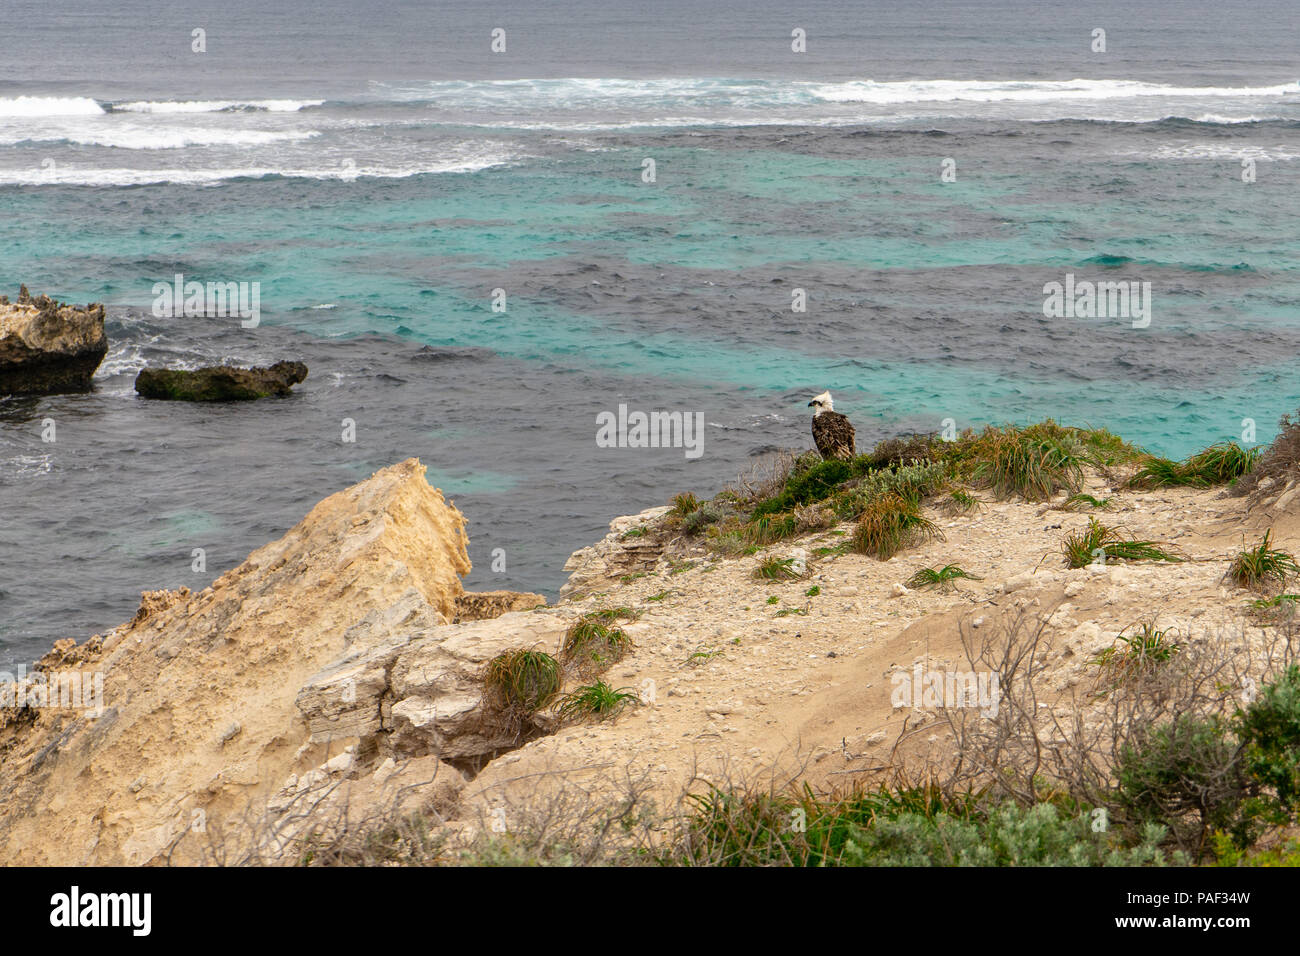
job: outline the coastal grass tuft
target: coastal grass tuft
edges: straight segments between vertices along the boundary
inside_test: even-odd
[[[1148,673],[1153,669],[1172,660],[1182,646],[1171,638],[1172,629],[1157,629],[1153,620],[1139,623],[1134,634],[1121,633],[1113,646],[1104,650],[1092,660],[1095,665],[1107,669],[1116,680],[1125,680]]]
[[[560,663],[548,653],[532,650],[514,650],[499,655],[488,662],[484,677],[485,685],[503,711],[522,717],[529,715],[549,705],[559,693],[562,681]]]
[[[672,500],[672,507],[670,513],[683,518],[696,512],[702,505],[694,493],[686,492],[675,495]]]
[[[916,541],[924,539],[943,539],[943,533],[934,523],[921,515],[918,500],[895,493],[889,493],[872,501],[860,515],[853,536],[854,550],[886,560]]]
[[[957,579],[983,580],[967,572],[955,564],[949,564],[942,567],[928,567],[919,569],[906,582],[907,586],[913,588],[925,588],[938,587],[942,589],[946,589],[954,586],[953,582]]]
[[[1062,507],[1067,510],[1076,510],[1083,507],[1099,510],[1109,510],[1112,505],[1113,497],[1098,498],[1086,493],[1081,492],[1072,495],[1068,498]]]
[[[779,558],[774,555],[763,560],[757,567],[754,573],[757,578],[765,580],[781,581],[798,579],[801,575],[795,566],[795,558]]]
[[[1282,588],[1291,576],[1300,573],[1300,566],[1293,555],[1288,552],[1271,547],[1271,529],[1266,531],[1260,543],[1253,548],[1241,552],[1233,560],[1227,573],[1227,578],[1240,587],[1258,591],[1266,591],[1275,587]]]
[[[1107,561],[1111,560],[1181,562],[1184,558],[1174,553],[1172,549],[1154,542],[1126,537],[1118,530],[1103,524],[1094,517],[1089,519],[1088,528],[1066,537],[1062,545],[1069,568],[1081,568],[1100,560]]]
[[[566,720],[582,720],[592,718],[604,720],[616,717],[629,703],[639,700],[632,689],[627,687],[616,689],[599,680],[593,684],[582,686],[561,698],[558,708],[559,715]]]
[[[959,488],[951,492],[943,501],[940,507],[947,515],[965,515],[982,509],[983,505],[981,501],[967,490]]]
[[[622,629],[612,625],[613,618],[602,617],[602,612],[592,612],[581,616],[567,630],[561,647],[561,659],[567,663],[573,663],[580,672],[600,672],[622,659],[633,646],[631,639]]]
[[[1131,487],[1144,488],[1174,487],[1178,486],[1207,487],[1233,482],[1253,469],[1260,455],[1259,449],[1244,449],[1231,441],[1214,445],[1180,462],[1153,456],[1146,459],[1128,482]]]

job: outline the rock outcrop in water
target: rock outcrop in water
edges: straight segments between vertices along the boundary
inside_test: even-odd
[[[80,645],[64,640],[38,665],[37,681],[55,687],[57,674],[100,674],[103,697],[74,706],[19,706],[13,696],[0,711],[0,864],[133,864],[284,859],[305,827],[317,835],[383,807],[443,808],[455,800],[466,778],[448,759],[472,770],[476,760],[515,743],[482,714],[480,670],[489,656],[548,637],[557,639],[562,628],[551,616],[510,609],[542,605],[541,596],[500,592],[479,596],[464,593],[459,577],[469,570],[463,516],[424,480],[424,466],[412,458],[322,501],[296,526],[201,591],[149,592],[132,621]],[[471,614],[502,612],[496,619],[472,620]]]
[[[26,286],[22,286],[17,301],[11,304],[7,297],[0,296],[0,394],[49,394],[89,390],[94,373],[107,352],[108,342],[104,327],[104,309],[101,303],[82,307],[63,304],[45,295],[30,297]]]
[[[292,386],[305,380],[308,373],[307,366],[300,362],[280,361],[269,367],[242,368],[231,366],[204,367],[196,370],[143,369],[136,378],[135,391],[145,398],[201,402],[220,401],[253,400],[273,396],[282,397],[290,395]]]

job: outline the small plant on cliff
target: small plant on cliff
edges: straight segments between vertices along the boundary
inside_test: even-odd
[[[798,579],[801,575],[795,565],[795,558],[779,558],[772,556],[762,561],[755,570],[755,576],[760,579],[778,581]]]
[[[1066,510],[1075,510],[1085,507],[1100,510],[1109,510],[1112,504],[1112,497],[1099,499],[1089,494],[1080,492],[1070,496],[1061,507]]]
[[[1068,566],[1072,568],[1081,568],[1100,560],[1120,559],[1130,561],[1152,561],[1181,562],[1182,558],[1154,542],[1125,537],[1122,533],[1101,523],[1095,518],[1090,518],[1088,527],[1084,530],[1066,537],[1063,547]]]
[[[906,583],[909,588],[920,588],[939,587],[943,589],[952,587],[955,580],[961,578],[973,580],[983,580],[978,577],[970,574],[955,564],[949,564],[939,568],[921,568],[912,575]]]
[[[1209,447],[1181,462],[1153,456],[1147,459],[1129,481],[1130,486],[1146,488],[1181,486],[1205,487],[1232,482],[1253,470],[1260,453],[1258,449],[1243,449],[1231,441]]]
[[[1092,460],[1088,438],[1093,433],[1058,425],[1049,420],[1026,428],[990,426],[981,433],[966,432],[956,441],[944,443],[939,452],[952,468],[956,477],[990,489],[1001,499],[1016,496],[1032,501],[1047,500],[1062,489],[1074,492],[1079,490],[1083,477],[1082,466]]]
[[[561,657],[565,662],[574,663],[580,672],[601,672],[622,658],[633,646],[632,641],[622,629],[611,625],[612,618],[601,616],[602,612],[592,612],[581,616],[567,630],[562,646]]]
[[[1095,657],[1093,661],[1096,666],[1107,668],[1116,680],[1126,680],[1149,672],[1154,668],[1167,663],[1181,650],[1181,646],[1170,637],[1171,629],[1157,629],[1153,620],[1138,625],[1134,634],[1118,634],[1116,645],[1106,649]]]
[[[1287,552],[1270,548],[1271,530],[1266,531],[1261,542],[1254,548],[1243,551],[1235,557],[1227,573],[1227,578],[1240,587],[1261,591],[1275,587],[1283,587],[1290,576],[1300,572],[1300,568],[1294,556]]]
[[[915,541],[928,538],[943,538],[943,533],[933,522],[921,515],[919,503],[914,499],[891,492],[871,502],[860,516],[852,538],[856,551],[886,560]]]
[[[608,719],[616,716],[631,702],[637,701],[637,695],[629,688],[614,689],[601,680],[593,684],[583,686],[564,696],[561,700],[558,710],[561,717],[567,720],[580,720],[589,718]]]
[[[675,495],[672,501],[672,507],[670,514],[683,518],[694,513],[702,506],[694,493],[686,492]]]
[[[549,705],[559,693],[561,685],[561,669],[558,661],[547,653],[531,650],[515,650],[499,655],[488,662],[484,679],[487,688],[502,711],[524,717]]]
[[[616,607],[598,609],[587,613],[585,617],[592,620],[607,623],[611,623],[621,620],[634,621],[640,616],[640,612],[630,606],[620,606]]]
[[[1282,593],[1270,597],[1258,599],[1252,602],[1251,609],[1259,622],[1264,625],[1276,625],[1292,620],[1296,615],[1297,609],[1300,605],[1300,594],[1288,593]]]
[[[964,515],[981,509],[983,506],[979,499],[964,489],[958,489],[951,492],[949,496],[941,503],[941,510],[950,515]]]

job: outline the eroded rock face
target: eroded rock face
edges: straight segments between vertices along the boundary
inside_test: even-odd
[[[104,328],[104,309],[101,303],[82,307],[64,304],[43,295],[31,298],[26,287],[22,286],[17,302],[11,304],[6,297],[0,295],[0,394],[49,394],[89,390],[94,373],[107,352],[108,344]]]
[[[672,509],[663,505],[634,515],[622,516],[611,521],[609,533],[600,541],[574,552],[562,568],[571,574],[560,590],[560,598],[570,598],[608,588],[624,576],[649,573],[657,566],[663,553],[663,545],[654,535],[652,523]]]
[[[231,366],[213,366],[194,370],[144,369],[136,376],[135,391],[145,398],[202,402],[254,400],[271,396],[284,397],[291,394],[291,387],[305,380],[309,371],[302,362],[280,361],[269,367],[242,368]]]
[[[410,458],[320,502],[297,526],[201,591],[148,592],[132,621],[80,645],[62,641],[39,665],[47,671],[97,673],[102,679],[101,711],[55,706],[0,707],[0,864],[129,865],[269,859],[294,850],[293,835],[329,827],[329,813],[371,812],[379,801],[422,795],[446,804],[465,780],[443,757],[489,751],[501,742],[478,726],[478,672],[485,655],[551,638],[553,615],[524,611],[453,625],[467,605],[459,577],[470,570],[463,516],[424,480],[424,466]],[[486,609],[539,602],[536,594],[489,599]]]

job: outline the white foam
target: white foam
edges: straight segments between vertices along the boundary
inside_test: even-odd
[[[1004,102],[1055,102],[1065,100],[1107,100],[1151,97],[1232,98],[1279,97],[1298,88],[1296,84],[1261,87],[1182,87],[1131,80],[1093,80],[1078,78],[1066,81],[1036,81],[1002,80],[993,81],[945,80],[878,82],[869,80],[813,85],[812,90],[816,97],[826,102],[845,103],[857,102],[884,105],[911,103],[966,101],[983,103]]]
[[[281,142],[298,142],[321,135],[315,130],[293,130],[281,131],[230,129],[211,127],[155,127],[106,125],[98,123],[92,126],[70,126],[66,124],[50,124],[39,130],[29,128],[11,127],[0,133],[0,146],[24,142],[66,142],[77,145],[89,145],[132,150],[155,150],[180,149],[196,146],[261,146]]]
[[[18,169],[0,169],[0,185],[80,185],[101,187],[176,184],[205,186],[239,178],[259,178],[277,175],[288,178],[349,181],[361,178],[399,179],[428,174],[452,174],[469,173],[510,163],[510,158],[486,156],[436,164],[426,164],[403,167],[379,166],[296,168],[247,167],[146,169],[114,168],[93,169],[76,167],[71,164],[58,164],[51,170],[26,168]]]
[[[9,117],[28,117],[90,115],[104,114],[104,110],[94,99],[83,97],[20,96],[15,98],[0,98],[0,118]]]
[[[243,111],[296,112],[306,108],[323,105],[323,100],[270,99],[249,101],[135,101],[112,105],[112,110],[119,112],[150,113],[165,114],[224,112]]]

